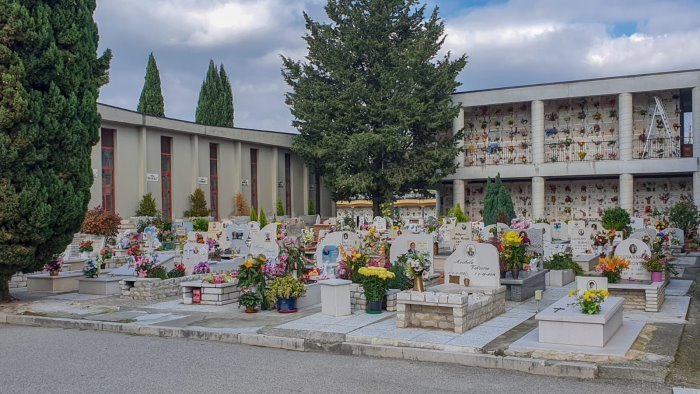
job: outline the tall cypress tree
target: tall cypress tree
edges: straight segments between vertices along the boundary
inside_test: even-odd
[[[219,126],[221,114],[221,80],[214,61],[210,60],[208,71],[205,79],[200,90],[197,108],[196,109],[195,119],[196,123],[215,126]]]
[[[71,241],[74,233],[80,230],[90,197],[90,187],[93,182],[90,157],[93,145],[97,142],[100,120],[96,104],[99,86],[106,83],[111,54],[109,50],[96,58],[98,39],[97,27],[93,20],[96,0],[78,0],[63,2],[0,0],[0,132],[0,301],[10,300],[8,281],[14,273],[40,270],[56,254],[62,252]]]
[[[329,0],[325,8],[329,22],[316,22],[304,13],[308,33],[304,38],[309,49],[304,63],[283,57],[283,74],[292,91],[285,96],[294,118],[293,125],[301,132],[293,141],[293,149],[314,172],[324,177],[324,182],[337,200],[360,195],[372,199],[374,216],[380,215],[381,204],[407,192],[425,191],[456,170],[455,159],[460,149],[457,144],[462,133],[451,134],[452,123],[460,107],[452,103],[450,94],[460,85],[454,79],[466,64],[466,55],[452,60],[449,55],[438,57],[444,38],[444,23],[438,15],[437,7],[429,16],[425,15],[426,5],[419,5],[417,0]]]
[[[222,63],[219,69],[219,73],[221,84],[221,92],[222,96],[221,100],[223,107],[221,122],[220,126],[233,127],[234,123],[234,114],[233,95],[230,81]]]
[[[494,180],[487,178],[486,192],[484,196],[484,202],[483,221],[485,225],[497,224],[501,219],[507,221],[505,224],[510,225],[510,221],[516,217],[512,200],[511,194],[503,184],[500,178],[499,173]]]
[[[161,82],[159,72],[153,53],[151,51],[146,70],[145,80],[137,109],[138,112],[153,116],[164,117],[164,102],[161,87]]]

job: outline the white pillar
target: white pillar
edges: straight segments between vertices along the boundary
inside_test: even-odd
[[[628,211],[632,216],[633,212],[633,176],[630,174],[621,174],[619,178],[619,199],[620,207]]]
[[[242,158],[242,144],[240,141],[236,141],[234,145],[234,152],[233,163],[234,167],[232,171],[233,177],[233,188],[234,196],[239,193],[243,193],[241,184],[242,180],[242,167],[243,163]]]
[[[633,105],[632,94],[628,93],[620,93],[618,96],[618,138],[619,156],[620,160],[632,160],[633,130]]]
[[[533,220],[545,218],[545,213],[544,209],[545,205],[545,179],[542,177],[532,177],[532,218]]]
[[[199,177],[199,157],[198,134],[192,135],[191,154],[192,176],[192,192],[198,188],[197,178]]]
[[[542,100],[535,100],[531,102],[531,140],[532,164],[540,164],[544,163],[544,140],[545,136],[544,129],[544,105]]]
[[[309,199],[309,170],[307,166],[303,163],[302,180],[302,196],[303,201],[302,214],[307,215],[308,213]]]
[[[693,87],[692,90],[692,108],[692,117],[693,153],[693,157],[700,157],[700,87]]]
[[[272,155],[271,168],[272,166],[271,176],[272,190],[271,188],[272,206],[272,210],[270,216],[274,216],[276,213],[276,204],[279,197],[278,178],[278,147],[273,147],[272,151]]]
[[[460,203],[462,210],[466,212],[465,199],[465,181],[463,180],[455,179],[453,182],[453,207]]]
[[[464,128],[464,108],[460,105],[459,111],[457,117],[453,120],[453,124],[452,129],[454,135]],[[464,167],[464,160],[465,158],[463,151],[458,154],[456,160],[458,167]],[[464,148],[464,138],[459,139],[457,144],[459,148]]]
[[[147,167],[147,130],[145,126],[141,126],[139,129],[139,144],[138,157],[139,179],[138,186],[139,196],[141,197],[147,193],[147,183],[146,179]]]

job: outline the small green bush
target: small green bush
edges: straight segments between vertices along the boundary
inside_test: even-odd
[[[612,230],[621,231],[626,229],[630,224],[630,215],[625,209],[618,207],[610,208],[605,210],[602,217],[602,226],[607,230]]]
[[[151,192],[143,195],[139,203],[138,208],[136,212],[136,216],[146,216],[150,217],[155,216],[158,212],[156,205],[156,202]]]
[[[190,209],[184,212],[184,217],[203,217],[208,216],[211,212],[211,210],[207,208],[207,204],[205,196],[203,191],[198,187],[189,197]]]
[[[309,200],[308,205],[308,215],[315,215],[317,214],[315,205],[313,201]]]
[[[285,215],[285,211],[283,203],[284,202],[280,199],[278,199],[277,202],[276,211],[276,215],[279,216],[283,216]]]
[[[468,220],[467,216],[464,213],[462,209],[460,204],[459,203],[447,212],[450,217],[454,217],[457,221],[457,223],[466,223]]]
[[[250,221],[252,222],[256,222],[258,221],[258,217],[256,208],[254,207],[252,207],[250,213]]]
[[[259,220],[261,229],[265,227],[269,223],[266,217],[266,215],[263,209],[260,209],[260,211]]]
[[[388,289],[392,289],[407,290],[413,288],[413,283],[406,275],[405,268],[403,264],[395,264],[388,270],[395,274],[395,278],[389,279]]]
[[[149,272],[147,276],[149,278],[159,278],[163,280],[168,279],[168,274],[165,268],[161,266],[157,266],[152,268]]]
[[[209,222],[207,219],[201,218],[196,218],[192,220],[193,226],[194,231],[208,231],[208,226]]]

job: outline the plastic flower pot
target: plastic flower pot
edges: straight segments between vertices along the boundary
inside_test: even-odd
[[[663,277],[662,272],[657,271],[653,271],[652,273],[651,271],[651,281],[654,282],[661,282],[663,281]]]
[[[279,298],[281,299],[277,299],[277,309],[278,313],[282,313],[284,314],[297,312],[296,303],[296,298],[283,299]]]
[[[367,302],[366,309],[366,313],[371,314],[381,314],[382,312],[382,300],[374,301],[368,300]]]

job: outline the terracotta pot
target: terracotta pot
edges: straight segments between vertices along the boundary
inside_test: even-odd
[[[56,270],[51,270],[53,271],[49,271],[49,275],[52,276],[59,276],[60,271]]]
[[[256,307],[252,306],[246,306],[245,313],[257,313],[258,311]]]

